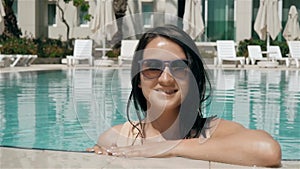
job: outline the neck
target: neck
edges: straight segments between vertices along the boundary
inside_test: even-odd
[[[156,113],[160,111],[156,110],[148,110],[147,114],[148,114],[147,120],[155,130],[159,132],[164,138],[169,139],[178,139],[179,135],[179,121],[178,117],[179,113],[179,108],[175,108],[177,109],[167,110],[166,110],[161,113]]]

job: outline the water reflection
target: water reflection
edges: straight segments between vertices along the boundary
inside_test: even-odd
[[[130,69],[99,69],[95,70],[85,69],[70,69],[68,70],[28,72],[18,73],[0,73],[0,141],[1,145],[69,150],[82,151],[87,147],[94,144],[99,134],[116,124],[123,123],[126,119],[126,106],[130,90]],[[203,111],[208,115],[217,115],[223,118],[239,122],[248,128],[265,130],[272,134],[283,145],[283,158],[288,159],[300,158],[296,155],[300,150],[299,146],[300,134],[300,77],[299,70],[230,70],[212,69],[210,73],[214,89],[212,104]]]
[[[290,100],[290,99],[293,100],[293,98],[298,97],[298,98],[300,97],[299,93],[300,89],[300,77],[299,70],[298,70],[294,72],[290,72],[289,76],[288,87],[289,94],[285,97]],[[288,109],[288,111],[286,111],[287,119],[290,124],[294,124],[296,116],[297,110],[297,105],[299,108],[299,102],[293,101],[289,101],[286,106]],[[299,114],[299,110],[298,108],[298,112]]]
[[[288,70],[284,71],[278,70],[256,70],[234,71],[230,71],[218,70],[216,68],[214,75],[214,79],[223,79],[216,85],[216,89],[220,90],[229,91],[234,90],[234,92],[226,92],[226,96],[215,95],[215,97],[231,98],[232,102],[228,99],[224,99],[225,109],[223,115],[224,119],[230,119],[242,123],[245,127],[249,127],[253,129],[262,129],[267,131],[279,141],[283,147],[283,157],[286,159],[292,159],[299,158],[300,146],[299,148],[300,130],[300,81],[299,70]]]

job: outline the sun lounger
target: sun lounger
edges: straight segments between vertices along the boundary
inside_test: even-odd
[[[5,65],[6,64],[10,66],[10,67],[21,66],[29,66],[34,62],[37,57],[37,55],[25,55],[19,54],[13,55],[1,54],[0,57],[0,62]],[[8,60],[10,61],[7,61]]]
[[[76,39],[75,42],[73,54],[72,56],[67,56],[67,64],[68,66],[72,65],[73,66],[75,65],[77,60],[89,60],[89,65],[92,66],[93,64],[93,57],[92,53],[93,47],[93,41],[90,39],[86,39],[84,40],[80,39]]]
[[[300,41],[290,41],[286,42],[288,43],[289,50],[290,54],[289,52],[289,56],[290,58],[292,59],[290,60],[295,62],[297,68],[299,68],[300,66]]]
[[[285,62],[287,67],[289,67],[289,62],[290,64],[289,58],[283,58],[282,55],[281,51],[279,46],[269,46],[268,53],[269,51],[269,55],[268,57],[273,61],[283,61]]]
[[[7,57],[8,56],[4,55],[0,54],[0,67],[5,67],[5,60]]]
[[[130,62],[132,61],[135,50],[139,41],[140,40],[123,40],[121,41],[121,45],[120,56],[118,58],[118,62],[119,66],[123,66],[122,65],[124,61]]]
[[[32,62],[30,62],[36,58],[36,56],[37,55],[27,55],[18,54],[16,55],[11,55],[11,59],[13,60],[11,64],[10,63],[10,67],[14,67],[18,65],[21,66],[29,66],[28,62],[29,64],[29,61],[31,65]],[[34,56],[35,56],[34,58],[33,56]]]
[[[236,66],[237,67],[238,67],[238,63],[242,64],[241,65],[241,67],[243,67],[245,62],[245,58],[243,57],[238,57],[236,56],[236,52],[235,45],[233,40],[218,40],[217,43],[217,51],[218,65],[220,65],[220,67],[223,63],[223,61],[228,61],[235,62]]]
[[[247,62],[248,64],[250,60],[250,62],[253,66],[256,62],[257,61],[267,61],[267,60],[266,56],[264,59],[263,54],[261,48],[259,45],[249,45],[247,46],[248,54]]]

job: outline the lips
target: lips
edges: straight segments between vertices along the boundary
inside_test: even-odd
[[[179,90],[175,89],[158,89],[155,91],[162,93],[166,95],[170,95],[174,94]]]

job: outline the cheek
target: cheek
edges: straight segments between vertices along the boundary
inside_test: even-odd
[[[140,79],[141,79],[139,84],[138,87],[141,88],[142,91],[145,98],[148,100],[151,90],[154,86],[155,84],[152,79],[151,81],[149,80],[145,80],[141,75]]]
[[[189,90],[190,90],[189,87],[190,89],[189,83],[189,79],[188,79],[184,81],[178,81],[177,84],[178,84],[181,91],[181,97],[184,101],[184,97],[185,99],[187,95]]]

